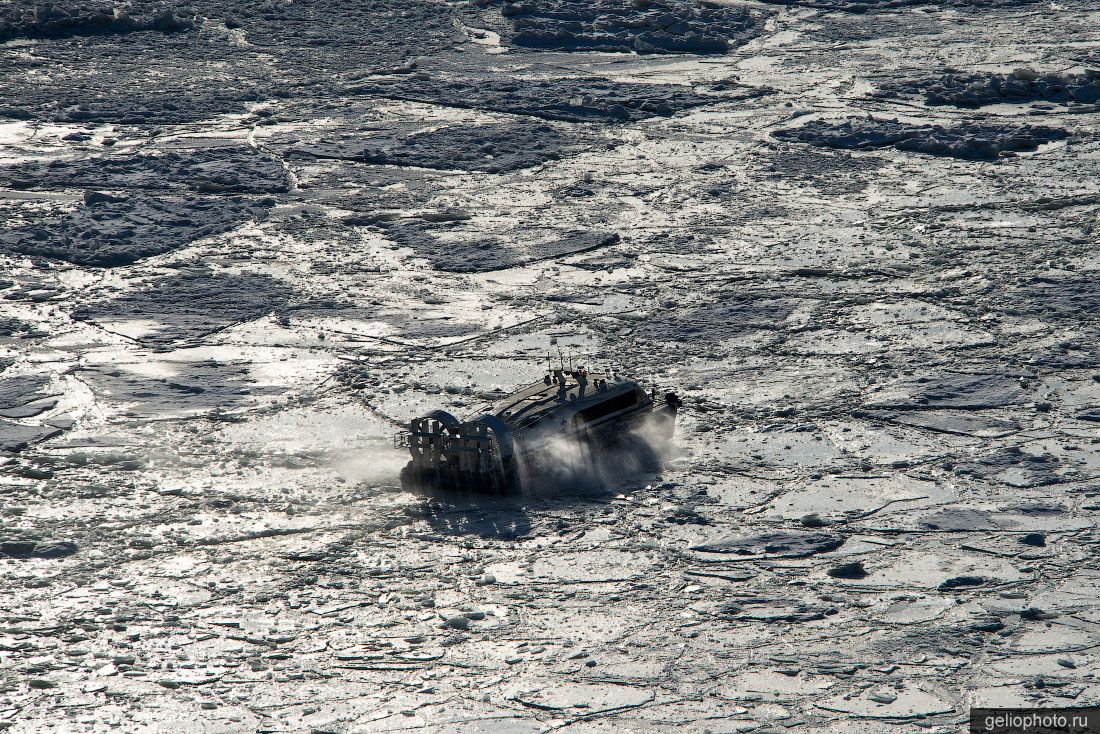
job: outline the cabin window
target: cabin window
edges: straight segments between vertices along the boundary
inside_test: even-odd
[[[591,423],[599,420],[609,415],[631,407],[638,403],[637,391],[630,391],[578,412],[574,418],[575,424]]]

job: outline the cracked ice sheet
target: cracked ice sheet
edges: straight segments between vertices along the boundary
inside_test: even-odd
[[[299,188],[277,194],[266,218],[114,271],[0,254],[0,320],[0,377],[47,373],[58,392],[55,409],[17,420],[31,429],[61,418],[56,438],[0,457],[5,543],[76,543],[74,555],[0,559],[8,583],[0,721],[21,728],[184,730],[487,731],[712,729],[879,732],[884,715],[902,732],[951,730],[970,704],[1045,705],[1097,703],[1089,558],[1095,539],[1098,391],[1095,310],[1094,113],[1006,103],[961,115],[872,92],[949,59],[964,70],[1074,69],[1095,34],[1094,9],[920,7],[920,12],[824,13],[774,6],[763,36],[721,58],[486,52],[473,41],[418,42],[418,73],[491,80],[493,89],[521,77],[605,76],[621,83],[683,84],[716,100],[686,113],[613,124],[553,123],[589,147],[530,168],[491,174],[349,162],[302,162],[286,153],[323,135],[376,127],[371,133],[522,122],[510,113],[343,95],[343,78],[401,65],[327,50],[325,74],[294,68],[298,55],[256,43],[292,43],[294,34],[256,33],[266,14],[209,2],[202,35],[165,38],[160,53],[213,54],[219,73],[282,79],[229,113],[204,101],[152,125],[36,120],[3,124],[2,165],[133,157],[137,170],[168,151],[201,162],[231,149],[291,170]],[[624,477],[605,494],[433,507],[395,487],[404,456],[387,448],[395,425],[431,408],[476,412],[486,391],[540,378],[541,360],[556,348],[650,378],[683,394],[678,457],[658,476]],[[264,275],[286,285],[290,300],[163,352],[134,346],[164,326],[145,309],[124,321],[73,322],[73,312],[200,266],[222,275]],[[932,158],[899,151],[826,151],[776,140],[773,130],[871,115],[922,124],[1031,123],[1070,129],[1069,142],[994,164]],[[489,235],[516,249],[561,230],[615,231],[616,245],[487,273],[446,273],[387,234],[388,215],[459,244]],[[796,531],[810,512],[847,539],[838,549],[798,559],[691,558],[684,549],[726,538]],[[83,204],[83,191],[52,176],[0,182],[2,215],[35,220]],[[80,73],[68,40],[44,40],[0,48],[16,72]],[[109,38],[84,40],[99,57],[93,89],[121,62]],[[859,560],[865,579],[831,577],[827,571]],[[189,65],[165,64],[171,79],[189,79]]]

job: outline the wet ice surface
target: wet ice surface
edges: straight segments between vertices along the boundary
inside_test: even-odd
[[[776,137],[827,147],[847,149],[861,149],[894,147],[899,150],[968,159],[996,159],[1006,153],[1035,150],[1045,143],[1065,139],[1069,134],[1062,129],[1039,126],[968,125],[955,128],[945,128],[941,126],[911,125],[892,120],[878,120],[870,118],[864,121],[830,124],[819,120],[797,129],[777,131]]]
[[[936,79],[905,83],[882,89],[883,93],[909,93],[922,92],[929,104],[946,104],[958,107],[977,107],[1008,102],[1048,101],[1052,102],[1094,104],[1100,100],[1100,72],[1090,69],[1083,74],[1049,74],[1041,76],[1033,69],[1021,67],[1008,74],[969,74],[947,73]]]
[[[522,3],[480,1],[472,5],[499,7],[503,17],[509,21],[510,31],[504,36],[519,46],[565,50],[615,51],[621,52],[718,54],[744,42],[759,32],[758,25],[765,14],[732,5],[694,3],[683,0],[649,0],[641,3],[624,0],[544,0]]]
[[[221,3],[171,4],[175,27],[151,3],[130,3],[131,22],[106,20],[93,2],[3,15],[0,86],[0,534],[0,727],[13,731],[758,731],[957,732],[971,704],[1068,706],[1100,704],[1095,516],[1100,510],[1100,407],[1096,68],[1096,3],[785,0],[717,12],[708,35],[689,3],[533,2],[507,15],[498,2]],[[676,454],[660,473],[618,477],[603,491],[536,493],[504,502],[426,501],[395,486],[404,457],[389,447],[400,422],[438,407],[466,416],[539,370],[548,346],[653,381],[682,395]],[[1021,144],[1017,131],[1065,131]],[[608,8],[607,24],[581,11]]]

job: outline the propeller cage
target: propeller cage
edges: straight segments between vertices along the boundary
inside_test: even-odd
[[[445,411],[434,411],[427,415],[411,420],[408,433],[397,434],[394,438],[395,447],[407,448],[412,458],[412,468],[425,475],[437,475],[441,478],[450,477],[456,481],[481,478],[504,482],[509,479],[512,465],[513,445],[511,431],[503,421],[491,415],[484,415],[474,420],[462,423]]]

